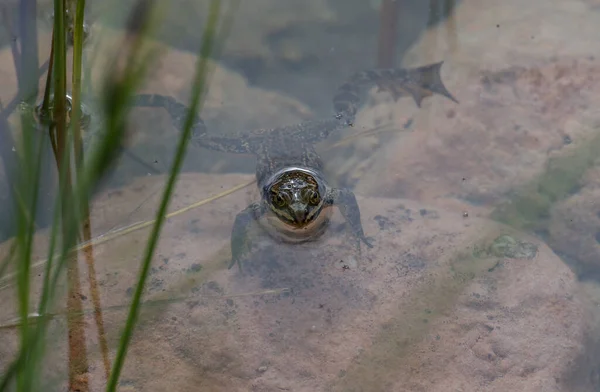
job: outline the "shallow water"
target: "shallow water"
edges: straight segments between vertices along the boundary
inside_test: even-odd
[[[364,230],[375,246],[357,252],[343,216],[334,208],[331,224],[321,238],[302,244],[282,244],[255,226],[250,235],[252,251],[241,272],[231,267],[230,234],[236,215],[261,196],[254,183],[225,196],[227,190],[253,181],[257,161],[252,155],[219,153],[190,145],[149,275],[143,307],[118,388],[125,391],[201,390],[218,391],[598,391],[598,336],[600,209],[597,165],[600,87],[600,67],[596,61],[599,7],[591,0],[504,2],[462,0],[458,2],[399,1],[395,41],[387,50],[396,67],[414,67],[444,61],[440,77],[458,104],[438,94],[424,99],[420,108],[407,96],[395,101],[389,92],[371,89],[351,128],[337,131],[316,147],[325,162],[325,175],[332,185],[355,190]],[[377,67],[382,25],[394,19],[380,16],[383,1],[259,0],[242,3],[235,17],[234,27],[216,67],[201,115],[211,133],[234,137],[237,133],[332,117],[332,95],[355,72]],[[67,389],[70,369],[86,382],[90,391],[103,390],[127,314],[150,226],[146,223],[154,218],[178,138],[165,109],[134,108],[129,118],[130,138],[118,165],[93,196],[91,212],[94,266],[92,271],[81,249],[77,273],[81,283],[81,340],[68,339],[71,305],[60,299],[52,311],[44,365],[44,391]],[[168,7],[157,45],[163,50],[141,92],[167,95],[187,104],[207,3],[181,1]],[[90,3],[94,42],[86,58],[96,78],[113,51],[128,8],[124,3]],[[17,319],[14,284],[9,271],[0,280],[0,368],[5,368],[18,348]],[[47,245],[50,195],[36,241],[33,299],[39,291]],[[0,99],[8,103],[17,90],[9,46],[0,51],[0,71],[4,76]],[[40,59],[47,58],[51,33],[43,22],[44,7],[40,6]],[[10,240],[0,246],[0,256],[8,253]],[[87,363],[73,363],[74,352]],[[93,92],[86,98],[95,109]]]

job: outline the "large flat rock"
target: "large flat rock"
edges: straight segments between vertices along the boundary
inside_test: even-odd
[[[235,269],[228,270],[230,232],[235,214],[247,205],[255,192],[248,188],[168,219],[155,255],[140,322],[130,350],[121,382],[122,390],[157,391],[169,390],[260,391],[290,390],[299,391],[510,391],[594,391],[599,383],[592,377],[595,365],[587,359],[595,347],[595,317],[572,272],[547,246],[534,238],[488,220],[471,217],[412,201],[358,196],[366,235],[374,237],[375,248],[363,250],[361,258],[351,250],[339,212],[334,213],[329,231],[317,242],[299,245],[278,244],[259,230],[254,233],[255,248],[243,276]],[[108,343],[113,354],[126,314],[119,306],[128,304],[149,230],[143,228],[94,247],[96,270]],[[131,186],[99,195],[92,210],[95,237],[114,227],[152,218],[164,179],[154,176],[136,180]],[[171,211],[251,180],[252,176],[185,174],[179,180]],[[86,318],[92,390],[102,390],[104,381],[93,315]],[[66,331],[60,316],[54,322],[51,376],[61,376],[59,363],[66,363]],[[9,329],[0,329],[2,367],[15,346],[16,335]],[[84,305],[91,307],[87,286],[87,268],[82,259],[80,269],[86,295]],[[8,309],[13,290],[0,290],[3,309]],[[43,234],[39,237],[38,251],[43,255]]]
[[[356,142],[354,153],[335,157],[335,166],[348,183],[354,183],[362,193],[372,196],[401,197],[439,203],[450,201],[472,207],[486,207],[488,211],[518,187],[530,181],[545,170],[545,165],[552,156],[562,154],[566,148],[587,143],[595,135],[600,119],[597,108],[600,103],[600,67],[596,57],[599,47],[597,36],[598,7],[594,1],[511,1],[505,2],[464,0],[458,3],[451,17],[425,33],[404,57],[403,66],[413,67],[443,60],[442,79],[451,93],[459,99],[460,105],[438,96],[426,99],[419,110],[409,98],[393,103],[385,93],[373,95],[377,104],[362,110],[357,119],[357,128],[367,129],[382,125],[394,130],[377,138]],[[411,132],[400,132],[407,120],[412,119]]]

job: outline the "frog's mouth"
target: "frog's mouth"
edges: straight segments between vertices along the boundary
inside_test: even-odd
[[[304,225],[300,226],[297,223],[284,221],[279,217],[273,213],[267,213],[259,223],[271,236],[286,242],[303,242],[315,240],[323,234],[329,225],[332,211],[331,208],[323,208],[316,218]]]

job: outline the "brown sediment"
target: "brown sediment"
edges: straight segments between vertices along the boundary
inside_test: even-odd
[[[79,270],[76,255],[72,255],[68,261],[69,265],[67,272],[69,289],[67,303],[67,307],[69,314],[67,318],[68,324],[69,380],[69,391],[85,392],[89,391],[88,372],[88,364],[86,348],[85,329],[85,322],[82,310],[82,293],[79,278]]]
[[[94,313],[94,317],[98,333],[99,342],[106,378],[108,381],[111,366],[108,354],[108,345],[106,339],[101,307],[101,303],[100,298],[94,263],[93,249],[91,232],[91,223],[89,213],[89,206],[86,206],[86,218],[83,224],[83,237],[85,243],[90,243],[90,245],[83,250],[84,255],[88,269],[88,278]]]

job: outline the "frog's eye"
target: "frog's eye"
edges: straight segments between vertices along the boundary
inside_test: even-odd
[[[285,206],[286,202],[286,200],[280,193],[276,193],[272,195],[272,200],[271,198],[273,205],[274,205],[280,208]]]
[[[309,204],[315,206],[319,204],[321,200],[319,193],[317,191],[310,189],[312,190],[307,190],[306,194],[305,192],[305,197]]]

